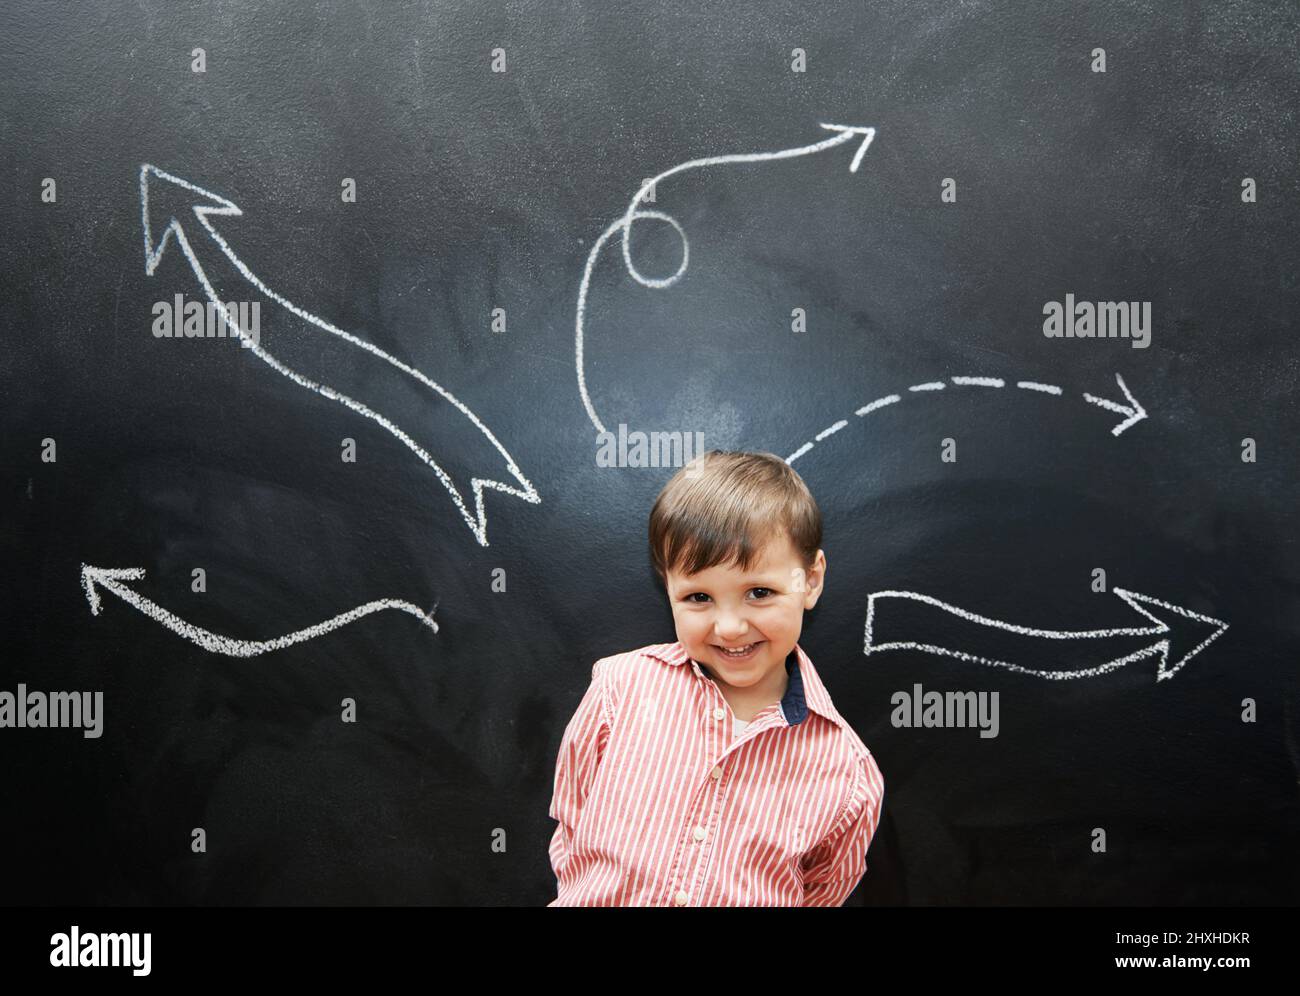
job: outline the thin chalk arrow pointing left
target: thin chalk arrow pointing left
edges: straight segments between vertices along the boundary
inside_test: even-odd
[[[93,616],[101,612],[100,588],[111,593],[162,625],[210,652],[245,658],[280,649],[320,636],[376,612],[392,609],[412,614],[436,633],[438,627],[431,614],[410,602],[394,599],[383,599],[366,603],[318,624],[272,639],[260,641],[242,640],[217,634],[188,622],[135,591],[124,582],[143,578],[146,572],[141,568],[102,568],[82,564],[81,581]]]
[[[868,598],[864,651],[866,655],[900,649],[917,650],[1055,680],[1098,676],[1147,657],[1158,657],[1157,680],[1169,679],[1229,627],[1224,622],[1128,589],[1116,587],[1111,591],[1151,624],[1088,630],[1051,630],[1020,625],[979,615],[922,593],[890,590],[872,593]],[[1033,668],[1010,660],[1010,656],[1058,656],[1050,647],[1070,650],[1073,643],[1076,653],[1110,658],[1097,665],[1070,670]],[[981,647],[1002,645],[1004,649],[995,656],[974,653],[960,646],[979,640]],[[1111,655],[1115,641],[1131,643],[1133,638],[1146,645],[1131,653]],[[894,630],[902,629],[904,638],[880,641],[881,615]],[[934,635],[921,636],[942,632],[945,645],[937,645]],[[1175,655],[1171,649],[1176,641],[1183,652]],[[906,617],[906,623],[900,624],[899,617]]]
[[[661,289],[673,285],[687,269],[689,257],[689,243],[682,227],[672,216],[656,210],[638,210],[638,206],[658,182],[683,171],[722,164],[761,162],[811,155],[860,140],[849,167],[850,172],[856,172],[875,135],[875,128],[821,123],[822,128],[835,132],[833,136],[812,144],[769,152],[727,154],[689,160],[662,172],[644,182],[622,216],[609,225],[590,250],[580,284],[575,319],[575,352],[579,392],[589,418],[599,433],[606,431],[593,406],[586,385],[584,365],[584,323],[591,278],[597,259],[608,240],[620,232],[624,264],[630,276],[644,286]],[[634,222],[642,219],[655,219],[666,222],[673,227],[681,241],[682,253],[680,265],[673,275],[659,279],[646,277],[633,265],[629,245],[629,233]]]
[[[535,488],[524,476],[509,453],[477,415],[433,379],[374,345],[308,312],[271,289],[248,268],[210,221],[212,216],[242,216],[241,209],[227,199],[146,163],[141,166],[139,177],[146,273],[152,277],[173,234],[209,301],[224,313],[224,304],[211,283],[182,222],[196,221],[215,246],[256,290],[301,319],[377,357],[423,384],[455,407],[499,451],[516,486],[491,478],[472,477],[470,483],[475,511],[468,510],[460,490],[431,454],[404,430],[381,413],[327,385],[303,376],[270,354],[238,322],[236,314],[229,314],[227,324],[251,352],[295,383],[343,405],[378,424],[399,440],[437,475],[480,545],[487,546],[483,489],[490,488],[537,505],[541,500]],[[160,211],[161,231],[155,240],[151,214],[151,191],[156,184],[173,195],[179,191],[189,209],[171,215]]]

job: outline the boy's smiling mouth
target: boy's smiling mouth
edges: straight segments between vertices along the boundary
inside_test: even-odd
[[[734,653],[727,648],[720,645],[713,645],[723,659],[732,660],[746,660],[752,657],[756,653],[758,649],[765,641],[756,641],[733,649],[745,651],[742,653]]]

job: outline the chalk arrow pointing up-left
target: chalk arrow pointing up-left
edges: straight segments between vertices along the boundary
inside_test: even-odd
[[[376,410],[326,384],[303,375],[269,353],[232,315],[227,325],[251,352],[295,383],[339,403],[384,427],[437,475],[480,545],[487,546],[483,489],[490,488],[534,504],[541,503],[537,490],[524,476],[512,457],[476,414],[433,379],[366,340],[337,327],[302,308],[271,289],[246,266],[209,219],[215,216],[242,216],[241,209],[227,199],[146,163],[141,166],[139,177],[146,273],[153,275],[170,240],[179,246],[210,302],[224,312],[224,303],[210,280],[186,226],[202,231],[255,290],[302,320],[359,348],[415,379],[455,407],[499,452],[514,484],[488,477],[471,477],[474,511],[469,509],[459,488],[430,452],[407,431]]]
[[[272,639],[260,641],[243,640],[217,634],[187,622],[129,587],[125,582],[142,579],[146,574],[143,568],[102,568],[83,564],[81,571],[82,585],[93,615],[99,615],[101,608],[100,588],[111,593],[162,625],[210,652],[245,658],[280,649],[323,635],[375,612],[391,609],[411,614],[436,633],[438,627],[431,614],[410,602],[394,599],[385,599],[369,602],[318,624]]]

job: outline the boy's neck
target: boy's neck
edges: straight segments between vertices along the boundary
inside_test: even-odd
[[[788,689],[789,675],[783,668],[780,674],[780,685],[774,693],[766,693],[761,690],[736,689],[718,681],[715,675],[704,664],[700,664],[701,669],[716,685],[736,717],[743,722],[749,722],[767,706],[780,702],[784,697]]]

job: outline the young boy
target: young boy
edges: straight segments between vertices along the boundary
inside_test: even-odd
[[[558,822],[548,849],[559,892],[550,905],[784,905],[839,906],[866,872],[865,855],[882,811],[883,779],[872,755],[834,706],[808,655],[797,645],[804,611],[814,606],[824,588],[821,512],[798,473],[774,454],[710,451],[670,479],[652,507],[649,526],[651,558],[670,600],[678,639],[599,659],[593,666],[591,683],[563,734],[549,815]]]

